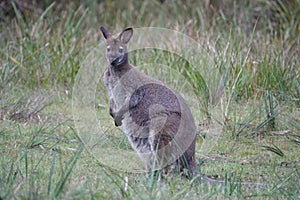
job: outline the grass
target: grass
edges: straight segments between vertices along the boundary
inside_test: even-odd
[[[222,3],[211,1],[211,7],[192,1],[184,4],[180,1],[160,3],[160,1],[131,1],[120,3],[109,1],[72,2],[67,4],[46,2],[38,4],[39,10],[21,7],[19,0],[9,5],[10,15],[0,12],[0,58],[0,199],[184,199],[242,199],[246,198],[273,199],[300,199],[300,160],[299,151],[300,140],[299,41],[299,1],[293,1],[248,1],[243,3],[233,0]],[[173,174],[160,181],[134,170],[120,171],[111,166],[122,158],[121,166],[125,169],[136,167],[136,163],[124,159],[116,151],[131,152],[130,145],[120,129],[115,127],[108,113],[108,95],[103,85],[97,78],[103,70],[104,64],[99,56],[105,50],[101,48],[102,37],[98,29],[101,24],[116,33],[127,26],[140,27],[161,27],[178,31],[197,41],[202,49],[185,48],[181,55],[160,49],[141,49],[130,53],[131,62],[146,73],[163,81],[181,93],[191,108],[197,124],[197,147],[196,156],[199,164],[198,169],[204,176],[195,176],[191,181]],[[91,94],[88,111],[76,106],[83,98],[77,99],[83,68],[87,65],[91,66],[90,80],[97,80],[93,82],[88,79],[85,94]],[[99,153],[83,146],[83,142],[90,140],[112,150]],[[80,139],[79,124],[92,123],[86,130],[89,137]],[[95,135],[99,121],[105,136],[103,141]],[[167,45],[179,46],[174,40]],[[94,118],[90,121],[84,121],[90,117]],[[74,115],[74,109],[79,112]]]

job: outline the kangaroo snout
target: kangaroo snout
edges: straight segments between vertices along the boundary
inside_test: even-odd
[[[124,63],[127,56],[127,53],[123,55],[119,55],[113,56],[109,59],[110,61],[108,62],[110,62],[112,66],[116,66],[120,65],[123,61]]]

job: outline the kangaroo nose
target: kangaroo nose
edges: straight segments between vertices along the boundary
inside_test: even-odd
[[[119,64],[122,60],[122,56],[118,56],[114,57],[111,57],[111,61],[110,59],[111,65],[115,66]]]
[[[112,57],[111,62],[114,62],[118,60],[120,58],[116,56],[117,57]]]
[[[117,60],[119,57],[118,55],[112,55],[111,57],[111,61]]]

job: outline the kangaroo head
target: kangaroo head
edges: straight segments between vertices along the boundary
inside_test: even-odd
[[[112,35],[108,30],[101,26],[100,29],[103,35],[106,40],[106,56],[107,62],[111,65],[115,67],[120,66],[127,63],[128,62],[127,49],[127,44],[131,38],[133,34],[133,29],[131,28],[127,28],[121,32],[119,36],[115,38]]]

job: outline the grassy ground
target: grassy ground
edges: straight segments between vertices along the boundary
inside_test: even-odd
[[[176,1],[128,1],[124,2],[106,1],[101,2],[93,1],[63,4],[59,3],[38,5],[39,9],[22,8],[18,2],[10,6],[9,15],[1,9],[0,42],[0,159],[0,199],[124,199],[242,199],[246,198],[273,199],[300,199],[300,126],[299,41],[299,20],[300,6],[298,1],[277,2],[273,1],[238,1],[230,0],[208,6],[204,3]],[[80,71],[87,62],[83,62],[93,52],[104,52],[98,45],[102,39],[99,29],[100,24],[117,33],[127,26],[140,27],[160,27],[180,31],[201,44],[201,51],[197,51],[189,58],[202,61],[208,58],[210,64],[208,70],[201,65],[191,66],[191,61],[170,52],[159,50],[137,50],[130,54],[131,62],[139,67],[144,72],[169,84],[183,95],[192,109],[197,125],[197,151],[198,169],[205,177],[196,176],[189,181],[174,174],[158,182],[153,178],[141,173],[119,171],[111,167],[109,162],[118,159],[118,155],[108,153],[96,156],[84,148],[76,124],[80,120],[72,108]],[[100,123],[108,141],[104,144],[111,146],[115,149],[131,151],[129,144],[119,128],[115,127],[108,113],[108,96],[101,82],[98,82],[92,102],[95,113],[96,123]],[[101,71],[105,64],[95,55],[90,63],[98,63]],[[146,63],[160,63],[152,68]],[[130,168],[131,163],[127,161],[124,167]]]

